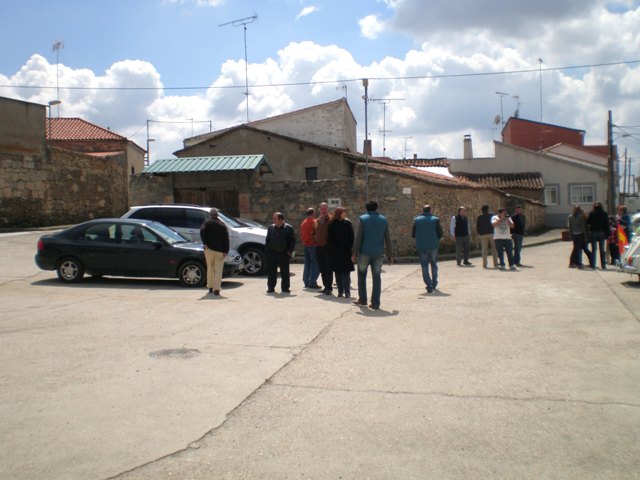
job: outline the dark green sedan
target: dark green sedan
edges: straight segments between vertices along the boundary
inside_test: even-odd
[[[98,219],[89,221],[53,234],[41,237],[37,244],[36,264],[43,270],[56,270],[59,280],[69,283],[79,282],[85,274],[96,276],[150,277],[157,278],[177,278],[183,287],[200,287],[206,282],[206,265],[202,243],[191,242],[178,233],[162,224],[151,221],[128,219]],[[230,251],[225,260],[223,276],[229,276],[239,273],[242,267],[242,260],[237,251]]]

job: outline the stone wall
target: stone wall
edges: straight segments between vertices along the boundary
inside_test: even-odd
[[[369,198],[378,200],[381,212],[389,218],[392,240],[397,256],[415,255],[415,245],[411,235],[413,220],[421,211],[424,204],[431,204],[435,215],[439,216],[445,233],[441,246],[441,252],[451,251],[455,248],[448,232],[451,217],[462,204],[466,207],[473,227],[483,204],[489,204],[494,212],[502,205],[512,212],[516,204],[521,204],[526,215],[529,232],[542,229],[544,225],[545,208],[542,204],[523,197],[508,195],[494,188],[483,186],[453,186],[449,184],[430,183],[412,176],[378,171],[370,168],[369,179]],[[320,202],[332,199],[339,200],[356,227],[358,217],[365,211],[366,197],[366,185],[363,166],[355,168],[355,177],[336,180],[324,180],[311,182],[297,181],[286,181],[276,182],[255,177],[247,195],[248,210],[243,215],[266,224],[272,223],[272,214],[279,210],[285,215],[286,221],[294,227],[299,241],[299,225],[305,217],[307,207],[317,208]],[[173,181],[171,176],[140,175],[132,178],[130,186],[132,205],[173,202]],[[474,231],[472,241],[476,247],[480,244]],[[296,251],[302,252],[302,246],[299,242]]]
[[[379,211],[389,218],[393,246],[398,256],[415,255],[415,243],[411,236],[413,220],[421,211],[424,204],[431,204],[435,215],[440,217],[445,234],[441,244],[441,252],[454,251],[453,241],[448,233],[451,216],[455,214],[458,206],[464,205],[473,227],[482,205],[487,203],[495,211],[500,205],[514,211],[510,204],[521,204],[527,219],[529,233],[544,228],[544,205],[522,197],[508,196],[495,189],[483,187],[471,188],[431,184],[414,178],[385,173],[369,172],[369,198],[378,200],[380,207]],[[274,211],[284,212],[287,222],[293,225],[297,233],[299,225],[305,217],[305,210],[311,206],[316,208],[320,202],[338,198],[342,206],[347,209],[347,214],[357,229],[357,218],[365,211],[366,183],[359,168],[355,179],[308,182],[256,182],[252,191],[251,208],[253,218],[265,224],[271,223],[271,217]],[[473,245],[479,246],[479,241],[473,228]],[[302,246],[299,242],[297,250],[302,252]]]
[[[16,153],[0,152],[0,227],[29,227],[77,223],[93,218],[120,216],[127,208],[127,166],[124,154],[105,157],[94,157],[56,148],[45,149],[43,155],[27,155]]]

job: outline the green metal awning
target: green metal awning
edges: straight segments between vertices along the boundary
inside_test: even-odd
[[[157,160],[145,168],[143,173],[181,173],[204,172],[236,171],[241,170],[247,171],[259,169],[263,172],[272,172],[266,160],[265,155],[260,155],[242,155],[220,156],[198,157],[191,157],[167,159],[161,159]]]

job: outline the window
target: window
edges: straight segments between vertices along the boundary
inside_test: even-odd
[[[581,204],[588,204],[594,202],[594,185],[571,185],[570,188],[570,202],[572,205]]]
[[[317,167],[308,167],[304,170],[306,170],[306,181],[313,181],[317,180]]]
[[[544,199],[545,205],[558,205],[558,187],[556,186],[547,186],[544,190]]]

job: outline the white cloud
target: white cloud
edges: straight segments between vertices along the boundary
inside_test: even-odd
[[[297,15],[295,19],[298,20],[303,17],[307,16],[317,11],[319,9],[315,6],[308,6],[304,8],[303,8],[299,14]]]
[[[637,59],[640,48],[640,8],[615,13],[594,0],[588,0],[585,16],[545,22],[541,35],[503,39],[486,18],[482,29],[441,36],[437,42],[429,37],[402,56],[389,56],[362,66],[349,51],[337,45],[322,45],[312,42],[292,42],[280,49],[274,57],[249,65],[250,121],[347,96],[358,123],[358,144],[361,149],[364,134],[364,112],[362,78],[370,78],[369,91],[370,98],[405,98],[386,105],[386,155],[397,158],[404,156],[406,136],[407,157],[416,153],[421,157],[461,157],[463,135],[472,134],[476,156],[493,155],[493,140],[499,139],[499,130],[492,121],[501,112],[497,91],[510,93],[503,100],[504,117],[511,116],[518,106],[513,96],[518,95],[520,116],[537,121],[540,117],[538,58],[544,58],[542,111],[543,121],[586,130],[588,143],[606,142],[607,110],[612,110],[617,125],[638,125],[640,121],[640,65],[632,64],[580,69],[554,70],[559,66]],[[102,73],[60,65],[60,84],[68,86],[113,87],[148,86],[157,90],[62,90],[61,116],[78,116],[131,137],[149,119],[158,121],[151,124],[152,158],[167,157],[182,146],[183,138],[209,131],[209,119],[214,130],[246,122],[245,72],[244,61],[225,61],[208,91],[164,91],[160,74],[150,62],[124,59]],[[0,76],[0,95],[23,99],[44,104],[55,98],[55,89],[20,89],[18,85],[55,86],[55,65],[34,54],[14,76]],[[368,125],[375,155],[382,154],[383,106],[372,102],[368,108]],[[416,5],[413,0],[385,0],[396,16],[408,16],[406,9]],[[132,139],[144,147],[146,134],[144,127]],[[429,75],[449,75],[441,78],[409,78]],[[529,69],[530,73],[510,74],[502,73]],[[568,3],[559,0],[560,13]],[[453,6],[465,4],[459,0],[452,0]],[[440,8],[442,2],[434,1],[434,9]],[[346,92],[335,88],[346,84]]]
[[[377,38],[379,34],[383,31],[385,27],[384,22],[381,21],[378,16],[372,14],[360,19],[358,23],[360,27],[361,33],[365,38],[373,39]]]

